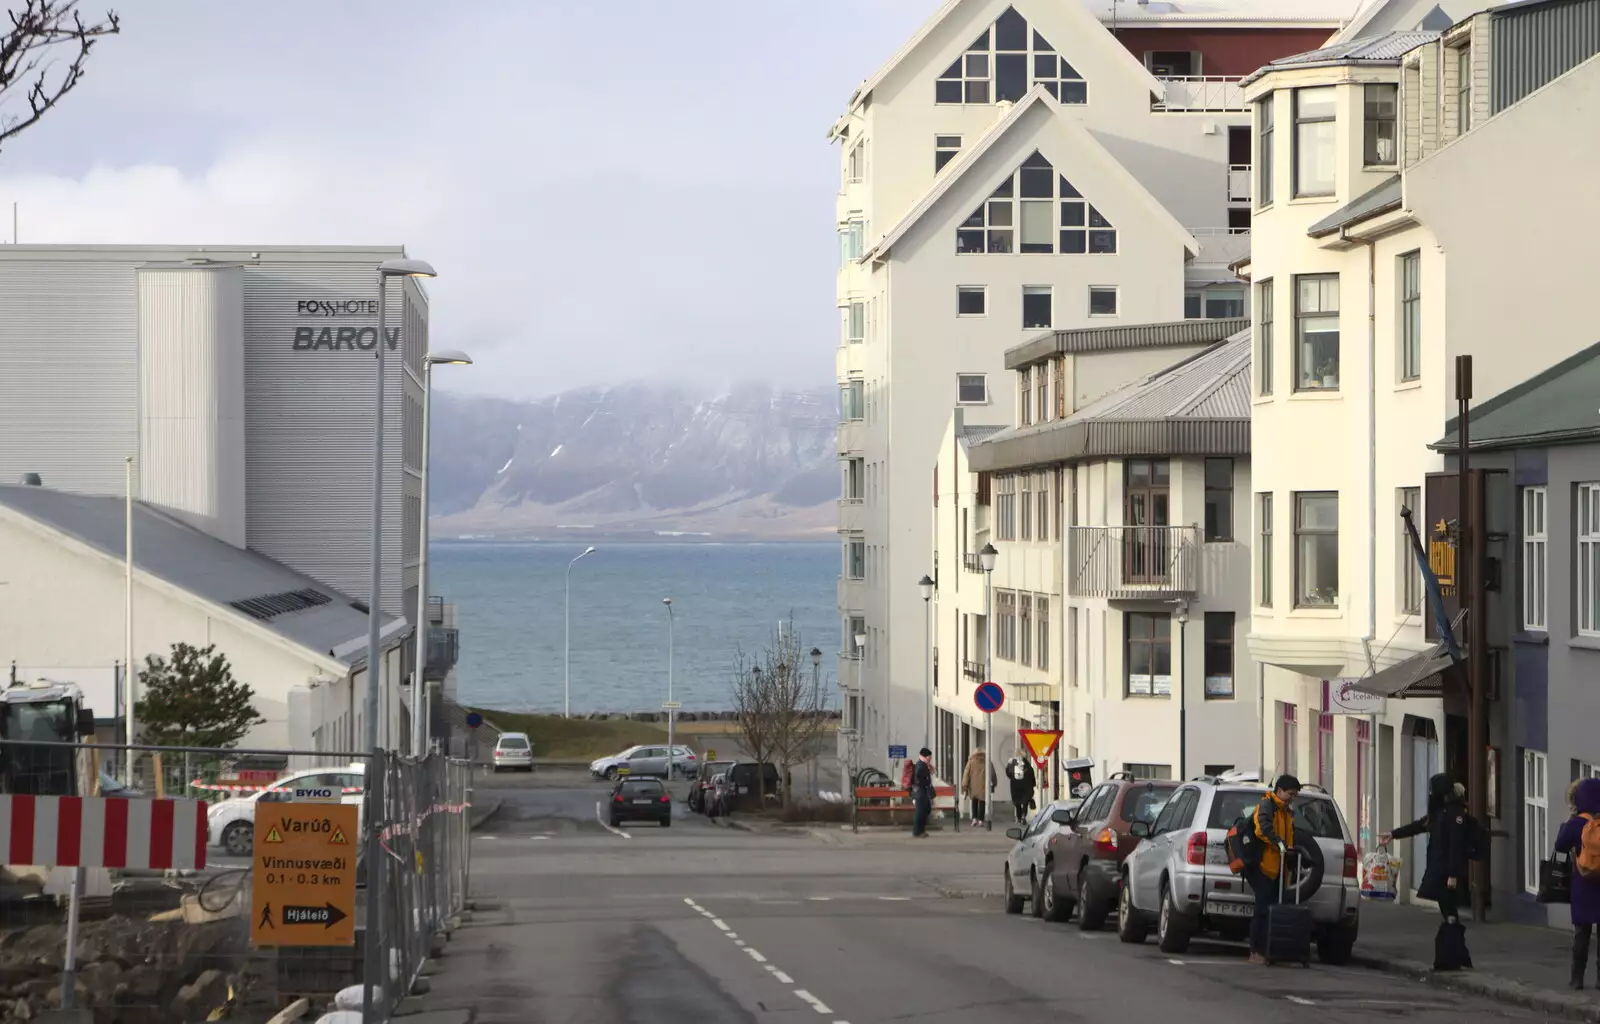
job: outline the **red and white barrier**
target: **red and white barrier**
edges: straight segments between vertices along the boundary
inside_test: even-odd
[[[200,801],[181,799],[146,800],[124,798],[0,795],[0,853],[8,864],[46,866],[145,869],[204,869],[207,837],[207,803]]]

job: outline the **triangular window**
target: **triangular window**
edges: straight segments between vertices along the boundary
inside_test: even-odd
[[[1116,228],[1036,150],[957,228],[957,253],[1112,254],[1118,252]]]
[[[1087,104],[1087,84],[1071,65],[1038,30],[1032,29],[1015,7],[1008,7],[936,81],[936,102],[940,104],[986,104],[997,101],[1016,101],[1021,99],[1033,85],[1041,85],[1062,104],[1076,105]]]

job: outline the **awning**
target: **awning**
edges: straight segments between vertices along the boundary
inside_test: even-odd
[[[1375,696],[1389,698],[1406,698],[1439,697],[1443,695],[1445,672],[1457,663],[1442,647],[1420,653],[1369,676],[1349,683],[1350,687]]]

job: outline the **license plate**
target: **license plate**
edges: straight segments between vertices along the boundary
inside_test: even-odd
[[[1208,901],[1206,905],[1206,912],[1212,915],[1234,917],[1246,917],[1253,916],[1254,912],[1253,904],[1244,904],[1225,902]]]
[[[632,802],[639,805],[647,805],[653,803],[654,801],[647,799],[636,799]]]

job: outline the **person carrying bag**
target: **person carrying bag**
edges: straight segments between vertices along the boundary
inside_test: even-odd
[[[1592,934],[1600,923],[1600,779],[1589,778],[1580,781],[1574,789],[1572,800],[1574,814],[1559,830],[1554,846],[1557,858],[1566,856],[1570,872],[1568,895],[1574,931],[1570,987],[1577,991],[1583,988]],[[1597,982],[1600,982],[1600,951],[1596,951]],[[1544,868],[1541,864],[1541,897],[1543,894]]]
[[[1439,972],[1473,967],[1465,936],[1465,929],[1459,918],[1458,907],[1467,890],[1469,861],[1483,859],[1481,826],[1465,807],[1465,788],[1442,773],[1430,778],[1428,812],[1422,818],[1380,837],[1379,844],[1387,847],[1393,839],[1407,838],[1425,833],[1429,836],[1424,874],[1416,892],[1419,898],[1437,903],[1442,919],[1436,938],[1434,969]]]

